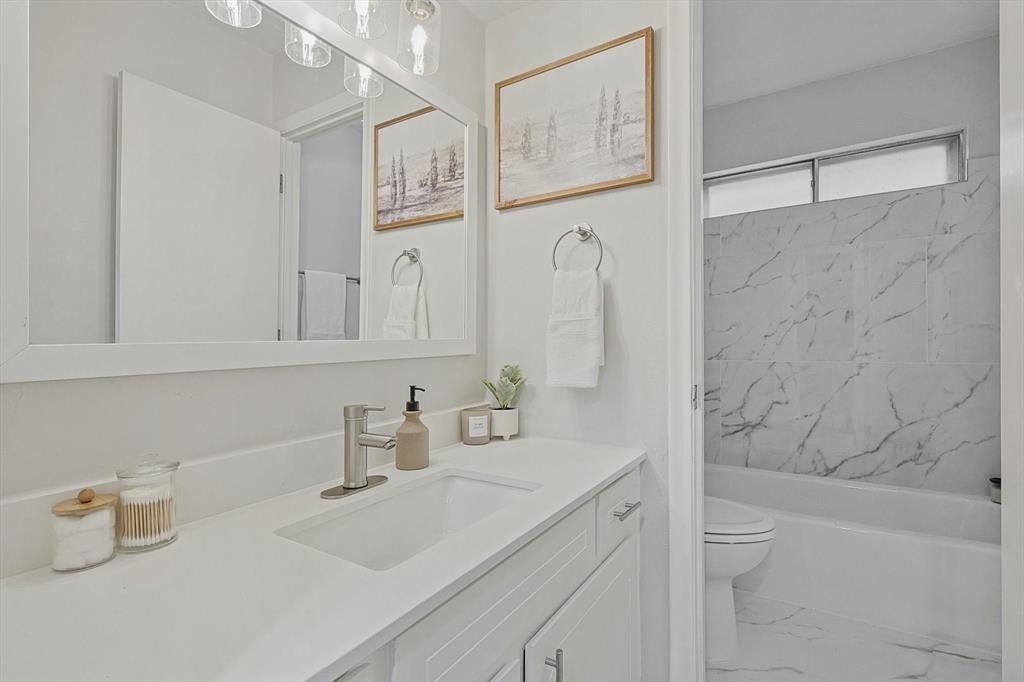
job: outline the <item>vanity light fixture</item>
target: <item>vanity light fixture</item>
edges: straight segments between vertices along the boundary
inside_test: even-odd
[[[380,0],[339,0],[339,7],[338,24],[349,34],[365,40],[379,38],[387,32],[387,25],[383,10]]]
[[[285,28],[285,52],[290,59],[297,64],[311,68],[319,68],[329,65],[332,56],[331,49],[328,45],[311,33],[294,25],[288,24]]]
[[[441,32],[441,8],[438,0],[402,0],[399,25],[399,48],[398,61],[402,67],[413,74],[421,76],[433,74],[438,70]]]
[[[367,99],[378,97],[383,93],[384,85],[381,77],[365,65],[347,56],[344,62],[344,85],[347,91],[356,96]]]
[[[253,28],[260,24],[262,19],[262,7],[254,0],[205,0],[206,9],[217,19],[223,23],[236,28]]]

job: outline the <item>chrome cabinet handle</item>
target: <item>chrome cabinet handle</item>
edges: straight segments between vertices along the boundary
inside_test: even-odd
[[[616,511],[612,512],[613,516],[617,518],[620,522],[624,522],[630,515],[642,506],[641,500],[634,503],[625,503],[626,511]]]
[[[555,682],[563,682],[564,678],[564,653],[562,648],[556,649],[555,658],[547,657],[545,659],[545,665],[555,668]]]

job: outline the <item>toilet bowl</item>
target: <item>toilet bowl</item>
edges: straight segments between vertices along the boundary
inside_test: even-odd
[[[767,556],[775,536],[775,521],[759,510],[719,498],[705,497],[704,541],[705,545],[705,632],[706,658],[709,663],[733,660],[737,654],[737,627],[732,585],[732,579],[753,569]]]

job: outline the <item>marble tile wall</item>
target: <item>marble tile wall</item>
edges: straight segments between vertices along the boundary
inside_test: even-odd
[[[716,218],[705,220],[705,459],[710,462],[964,493],[987,494],[988,478],[999,473],[999,317],[998,156],[971,161],[967,182]]]

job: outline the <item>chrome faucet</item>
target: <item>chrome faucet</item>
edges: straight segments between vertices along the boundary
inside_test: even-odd
[[[382,411],[387,408],[359,404],[344,406],[344,453],[343,470],[344,476],[342,485],[320,492],[323,499],[337,499],[380,484],[388,481],[386,476],[366,476],[367,466],[367,446],[389,450],[396,446],[395,437],[367,432],[367,413],[373,411]]]

